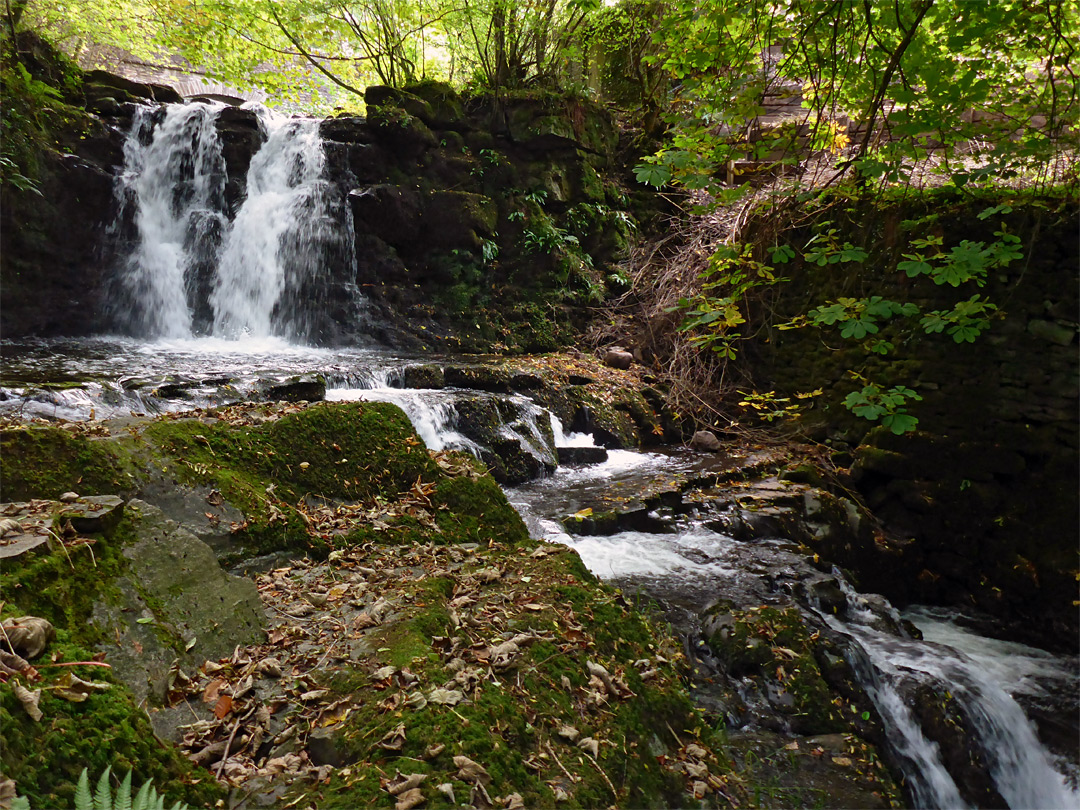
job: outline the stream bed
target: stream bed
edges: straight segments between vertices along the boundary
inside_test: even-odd
[[[399,404],[430,449],[460,449],[484,459],[487,449],[459,423],[458,406],[471,398],[495,398],[505,418],[497,433],[537,458],[536,478],[507,488],[507,494],[534,536],[575,549],[591,572],[666,619],[680,634],[693,669],[693,693],[715,724],[727,727],[734,749],[819,750],[839,735],[814,734],[781,679],[735,665],[726,644],[751,612],[772,610],[798,619],[812,636],[827,638],[831,657],[858,695],[847,696],[893,769],[902,774],[908,798],[915,806],[935,808],[986,806],[1065,808],[1079,807],[1078,659],[994,639],[992,621],[938,608],[911,606],[901,613],[879,596],[858,594],[839,572],[782,534],[734,538],[735,502],[724,489],[685,483],[719,478],[732,467],[732,458],[675,448],[651,451],[600,448],[588,432],[569,433],[561,421],[522,393],[400,388],[404,368],[422,359],[370,349],[300,349],[273,338],[247,344],[205,338],[145,344],[128,338],[0,344],[3,366],[0,413],[10,419],[82,420],[182,411],[258,398],[276,386],[320,380],[329,400],[370,399]],[[817,788],[826,806],[847,806],[836,780],[824,780]],[[606,526],[583,519],[619,508],[628,519]],[[593,450],[591,464],[558,464],[572,450]],[[787,805],[796,807],[806,794],[795,793]],[[803,783],[814,783],[814,773],[803,771]]]

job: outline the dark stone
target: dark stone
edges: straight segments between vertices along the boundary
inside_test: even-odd
[[[54,520],[58,526],[69,520],[73,529],[81,534],[109,533],[122,519],[124,510],[124,500],[116,496],[83,496],[77,501],[61,509]]]
[[[694,433],[690,441],[690,447],[694,449],[709,452],[719,452],[723,450],[723,445],[718,438],[713,432],[706,430],[699,430]]]
[[[351,191],[348,197],[353,216],[355,230],[359,233],[370,233],[390,245],[397,247],[414,246],[420,232],[420,200],[415,191],[391,185],[378,185],[365,189]]]
[[[510,393],[512,389],[511,383],[512,375],[507,369],[488,366],[447,366],[444,371],[445,386],[463,388],[496,393]]]
[[[633,354],[623,349],[617,348],[611,348],[606,351],[603,357],[604,364],[610,367],[623,370],[629,369],[634,362],[634,358]]]
[[[423,365],[406,367],[403,372],[402,384],[404,388],[415,389],[443,389],[446,385],[443,368],[434,364]]]
[[[95,87],[103,87],[118,91],[131,97],[153,101],[160,103],[182,103],[184,99],[174,88],[166,85],[138,82],[98,69],[87,71],[84,75],[84,86]]]
[[[325,400],[326,382],[322,375],[314,374],[307,374],[292,377],[282,382],[265,383],[260,388],[261,392],[266,400],[293,402],[307,401],[312,402]]]
[[[369,109],[368,121],[377,142],[383,146],[390,152],[404,159],[416,159],[426,151],[437,146],[439,140],[432,131],[421,119],[411,115],[403,110],[390,106],[380,106]]]
[[[573,373],[568,376],[568,384],[572,386],[586,386],[597,382],[594,378]]]
[[[307,741],[309,758],[312,764],[317,766],[326,765],[339,768],[347,764],[351,761],[346,755],[341,746],[341,731],[332,727],[316,728],[309,733]]]
[[[371,128],[366,118],[358,116],[339,116],[334,118],[328,118],[321,123],[319,129],[321,137],[326,140],[350,144],[367,145],[374,143],[375,139]]]
[[[608,459],[608,450],[602,447],[559,447],[558,452],[559,464],[565,466],[581,466],[602,463]]]
[[[497,219],[497,209],[494,202],[486,196],[462,191],[434,191],[423,199],[421,226],[425,245],[446,248],[461,247],[475,249],[480,248],[483,238],[493,236]]]

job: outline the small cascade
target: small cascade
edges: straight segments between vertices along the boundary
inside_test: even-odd
[[[947,644],[899,638],[861,623],[860,618],[872,616],[871,612],[857,610],[861,597],[841,580],[853,610],[847,611],[848,623],[823,613],[825,620],[856,643],[851,662],[890,730],[890,743],[904,770],[918,808],[970,808],[972,791],[996,792],[1009,808],[1070,808],[1080,806],[1080,792],[1069,786],[1067,778],[1055,768],[1031,721],[1006,687],[1018,688],[1005,674],[1000,655],[971,656]],[[929,735],[912,704],[926,699],[925,695],[939,695],[955,701],[977,755],[985,764],[991,781],[988,785],[971,784],[964,774],[949,771],[958,758],[956,751],[944,751]],[[1027,648],[1027,666],[1036,668],[1041,652]],[[938,638],[955,638],[957,634],[945,635],[938,630]]]
[[[278,337],[309,343],[333,342],[340,330],[333,323],[354,327],[359,315],[359,294],[355,284],[355,253],[351,219],[347,214],[339,191],[324,177],[325,159],[317,119],[284,119],[261,107],[256,111],[266,139],[251,160],[246,179],[246,195],[230,222],[225,199],[226,167],[215,122],[222,107],[199,103],[139,109],[125,145],[125,165],[116,188],[123,211],[133,211],[133,246],[122,267],[122,295],[114,308],[124,329],[142,338],[182,338],[207,335],[229,339]]]
[[[140,106],[124,146],[125,165],[116,185],[122,208],[134,208],[135,245],[121,269],[122,295],[117,307],[119,318],[131,332],[151,338],[178,338],[192,335],[192,299],[197,297],[200,281],[215,264],[221,237],[228,223],[225,214],[225,165],[215,123],[218,108],[207,104],[168,105],[158,124],[159,111]]]
[[[325,297],[327,267],[321,247],[334,241],[338,224],[329,209],[329,184],[323,177],[325,159],[316,119],[284,119],[262,111],[260,119],[268,134],[264,145],[252,160],[247,177],[247,192],[226,239],[210,299],[214,314],[213,334],[227,337],[306,336],[312,327],[304,315],[299,296],[305,294]]]

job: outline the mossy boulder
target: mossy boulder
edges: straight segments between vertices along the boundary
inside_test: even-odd
[[[488,197],[470,192],[450,190],[432,191],[423,200],[420,224],[423,229],[426,243],[438,247],[479,249],[484,239],[492,236],[495,232],[498,212],[495,203]]]

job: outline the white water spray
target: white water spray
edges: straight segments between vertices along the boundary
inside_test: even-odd
[[[325,160],[317,121],[284,119],[261,110],[260,120],[267,132],[267,141],[252,160],[247,179],[247,195],[235,219],[224,246],[211,298],[214,315],[213,334],[232,338],[244,336],[264,337],[286,331],[291,307],[283,298],[320,274],[319,255],[307,248],[334,224],[327,208],[327,184],[322,178]]]
[[[124,147],[125,168],[118,180],[118,195],[134,199],[137,242],[121,273],[129,304],[128,318],[135,330],[149,337],[179,338],[191,335],[192,317],[188,297],[191,272],[197,262],[216,251],[216,235],[225,224],[224,207],[225,166],[215,126],[217,108],[206,104],[169,105],[160,124],[154,128],[151,108],[139,107]]]
[[[273,337],[306,340],[318,333],[314,323],[328,312],[327,299],[332,295],[342,311],[341,293],[355,302],[353,239],[349,219],[338,217],[331,185],[324,177],[325,157],[317,119],[284,119],[261,107],[256,111],[266,140],[252,159],[247,173],[246,194],[232,222],[227,219],[225,197],[226,167],[215,122],[221,106],[191,104],[139,109],[125,145],[125,165],[116,190],[123,203],[134,207],[135,245],[123,269],[124,317],[132,331],[144,338],[190,338],[196,330],[229,340]],[[344,272],[337,291],[330,292],[335,257]]]

